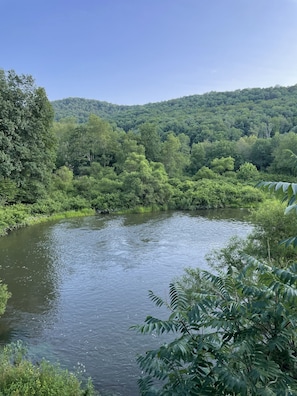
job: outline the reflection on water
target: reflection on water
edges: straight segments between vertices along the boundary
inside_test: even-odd
[[[71,369],[79,362],[85,364],[88,375],[92,376],[97,387],[104,390],[117,392],[121,395],[138,395],[136,380],[139,374],[135,361],[136,355],[157,346],[160,341],[152,336],[142,336],[130,331],[129,327],[136,323],[142,323],[147,314],[162,316],[166,313],[154,307],[147,297],[147,293],[150,289],[166,299],[169,281],[182,274],[185,267],[207,267],[204,257],[211,249],[222,247],[232,235],[244,236],[252,229],[248,223],[236,220],[244,212],[213,211],[192,213],[172,212],[122,216],[110,215],[67,220],[51,224],[44,224],[20,230],[0,239],[1,262],[0,277],[8,286],[13,295],[9,302],[7,312],[0,321],[0,343],[22,339],[28,343],[32,354],[54,360],[59,359],[61,364]]]
[[[9,286],[9,290],[12,294],[8,304],[5,316],[0,320],[0,332],[6,343],[16,338],[21,338],[30,337],[32,330],[36,336],[42,332],[45,321],[49,322],[54,320],[59,293],[60,278],[55,264],[57,259],[54,255],[54,251],[49,248],[51,244],[51,235],[48,231],[50,226],[41,225],[37,227],[30,227],[24,230],[19,230],[12,233],[8,236],[0,239],[1,264],[0,269],[0,278]],[[29,322],[34,323],[33,327]]]

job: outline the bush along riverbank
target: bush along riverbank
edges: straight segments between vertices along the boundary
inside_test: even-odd
[[[215,180],[204,179],[196,181],[192,180],[179,181],[175,179],[168,183],[161,199],[160,194],[153,194],[147,185],[141,193],[126,193],[120,185],[112,192],[100,193],[89,180],[85,188],[74,191],[60,193],[56,191],[45,198],[39,199],[36,203],[30,204],[19,203],[0,205],[0,235],[2,236],[15,229],[46,221],[70,217],[86,216],[98,214],[121,213],[141,213],[153,211],[172,210],[196,210],[207,209],[251,207],[256,206],[265,199],[265,194],[252,186],[244,184],[235,179],[220,178]]]
[[[10,232],[19,228],[53,220],[63,219],[61,218],[79,217],[86,216],[95,214],[94,210],[90,208],[86,208],[78,210],[74,210],[55,213],[50,214],[32,213],[32,205],[16,204],[15,205],[0,207],[0,236],[6,235]]]
[[[53,364],[43,359],[39,364],[33,364],[26,356],[26,347],[19,341],[16,343],[7,345],[0,353],[0,365],[1,369],[0,378],[0,394],[7,396],[30,396],[34,395],[43,396],[57,395],[62,396],[99,396],[99,394],[94,388],[90,379],[83,383],[79,379],[79,373],[73,373],[61,368],[58,364]]]

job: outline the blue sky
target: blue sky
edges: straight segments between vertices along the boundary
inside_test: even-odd
[[[101,100],[117,104],[143,104],[213,91],[222,91],[256,87],[266,87],[278,85],[288,86],[297,84],[297,0],[50,0],[0,0],[1,17],[0,32],[1,39],[0,68],[5,70],[14,69],[17,73],[31,74],[35,79],[37,85],[44,87],[50,100],[72,97],[81,97]]]

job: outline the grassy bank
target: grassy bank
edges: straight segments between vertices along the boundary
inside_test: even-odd
[[[5,206],[0,208],[0,236],[3,236],[16,229],[53,220],[57,220],[65,218],[79,217],[91,215],[94,215],[95,213],[94,209],[87,208],[78,210],[72,210],[49,214],[38,214],[32,213],[32,205],[16,204],[17,205]]]

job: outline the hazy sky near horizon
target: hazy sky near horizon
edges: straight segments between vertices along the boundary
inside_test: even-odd
[[[100,100],[118,104],[141,104],[160,101],[213,91],[228,91],[237,89],[280,85],[287,86],[297,84],[297,0],[60,0],[0,0],[1,17],[0,34],[2,38],[0,57],[0,68],[7,70],[13,69],[19,74],[31,74],[35,79],[37,85],[44,87],[50,100],[72,97],[81,97]]]

